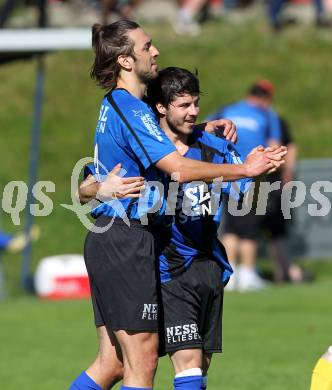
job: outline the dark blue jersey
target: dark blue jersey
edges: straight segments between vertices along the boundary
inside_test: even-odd
[[[277,114],[271,109],[264,109],[245,100],[225,106],[218,110],[216,113],[209,116],[207,120],[212,120],[222,118],[231,119],[237,126],[238,139],[236,147],[242,158],[244,160],[252,149],[259,145],[268,146],[268,141],[273,140],[277,142],[281,142],[281,126]]]
[[[154,164],[167,155],[177,150],[160,127],[155,115],[149,106],[123,89],[117,89],[105,96],[102,102],[95,136],[94,165],[94,170],[97,181],[101,181],[115,165],[121,162],[123,175],[128,177],[137,176],[143,176],[146,180],[159,182],[162,178],[163,174],[155,168]],[[160,196],[158,187],[152,186],[152,190],[148,193],[146,202],[135,199],[121,199],[101,204],[93,210],[92,214],[95,218],[102,214],[123,218],[125,214],[131,219],[140,219]],[[117,111],[119,107],[121,112]]]
[[[185,183],[178,188],[175,214],[168,233],[168,238],[169,243],[162,252],[159,258],[160,264],[161,281],[166,282],[185,271],[195,260],[211,258],[216,260],[220,265],[223,271],[223,281],[228,280],[233,270],[228,262],[226,253],[224,248],[217,238],[217,230],[220,223],[222,208],[222,193],[230,194],[238,200],[248,188],[252,179],[243,179],[232,183],[219,181],[209,184],[198,182]],[[229,142],[196,129],[190,138],[189,149],[185,157],[218,164],[238,164],[242,162],[233,145]],[[168,194],[168,204],[170,198]]]

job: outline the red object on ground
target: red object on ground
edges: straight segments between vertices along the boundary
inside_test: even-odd
[[[88,276],[83,257],[82,255],[74,254],[66,254],[64,255],[57,255],[44,258],[39,263],[35,275],[35,288],[38,296],[43,299],[59,300],[72,299],[86,299],[90,297],[90,289]]]
[[[59,276],[54,279],[54,288],[52,292],[48,296],[43,298],[58,300],[65,299],[73,299],[90,298],[90,289],[89,280],[87,276],[62,276],[64,277]]]

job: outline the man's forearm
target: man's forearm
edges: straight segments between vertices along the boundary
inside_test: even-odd
[[[185,159],[187,160],[179,167],[179,182],[186,182],[198,180],[202,180],[211,181],[217,178],[221,178],[225,181],[234,181],[239,179],[248,177],[246,166],[245,164],[216,164],[208,163],[189,159]]]
[[[78,195],[79,201],[83,204],[87,203],[92,200],[95,199],[98,192],[100,183],[95,181],[95,182],[90,183],[82,182],[78,190]]]
[[[257,177],[264,173],[269,172],[272,168],[277,167],[284,163],[283,158],[287,152],[283,147],[277,148],[273,151],[271,150],[266,152],[258,146],[249,153],[244,164],[214,164],[186,158],[182,156],[176,151],[169,154],[164,157],[156,163],[157,168],[168,174],[181,183],[192,181],[204,180],[211,181],[217,178],[223,178],[224,181],[234,181],[242,178]]]
[[[246,164],[214,164],[195,160],[183,157],[177,152],[173,152],[162,159],[156,164],[157,168],[163,171],[181,183],[202,180],[211,181],[214,179],[222,177],[224,181],[233,181],[242,178],[249,177]]]

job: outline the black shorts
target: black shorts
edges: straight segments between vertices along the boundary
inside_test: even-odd
[[[261,227],[268,239],[275,239],[285,237],[287,234],[287,228],[286,221],[284,218],[282,211],[281,199],[282,189],[269,193],[267,204],[267,210],[265,216],[263,216]]]
[[[222,234],[234,234],[242,239],[254,240],[255,241],[260,237],[260,233],[263,216],[255,214],[257,210],[253,209],[246,215],[241,216],[237,216],[231,215],[229,211],[225,210],[224,213],[222,222],[223,226],[222,230]]]
[[[115,219],[113,225],[105,233],[97,233],[89,232],[86,239],[84,251],[86,265],[89,277],[96,327],[105,325],[109,333],[116,330],[139,331],[158,331],[157,275],[154,237],[148,230],[137,221],[130,221],[132,226],[128,227],[121,219]],[[100,216],[96,221],[96,226],[105,226],[110,222],[110,218],[106,216]]]
[[[218,264],[212,260],[196,260],[187,271],[168,282],[161,284],[162,307],[161,314],[160,347],[160,355],[170,352],[185,349],[199,348],[208,353],[221,352],[222,348],[222,317],[223,295],[223,285],[221,275],[221,270]]]

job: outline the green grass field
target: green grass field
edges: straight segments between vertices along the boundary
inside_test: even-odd
[[[235,26],[224,21],[212,23],[206,26],[202,35],[195,40],[176,37],[167,25],[151,25],[147,27],[161,53],[160,66],[182,66],[193,70],[198,68],[203,93],[201,103],[201,118],[221,105],[243,97],[251,83],[259,77],[270,78],[277,86],[276,108],[289,119],[302,158],[332,157],[331,132],[332,123],[330,104],[332,97],[331,47],[332,33],[317,31],[311,27],[297,27],[277,36],[271,34],[263,21],[258,20]],[[209,389],[246,390],[304,390],[308,389],[311,370],[317,358],[331,342],[331,265],[309,265],[318,275],[315,284],[290,287],[273,287],[264,293],[244,295],[238,294],[227,294],[225,306],[224,337],[225,354],[216,357],[212,366]],[[88,302],[41,302],[33,298],[24,297],[20,288],[19,274],[22,257],[5,255],[3,259],[7,276],[9,299],[0,303],[0,340],[1,362],[0,367],[1,389],[61,390],[65,388],[74,376],[88,364],[96,351],[95,332],[91,321],[92,313]],[[88,76],[92,55],[88,52],[69,52],[48,55],[46,62],[45,102],[42,131],[39,180],[52,180],[57,190],[50,196],[55,207],[51,216],[35,219],[42,230],[42,237],[33,250],[33,267],[44,256],[62,253],[81,253],[86,232],[73,213],[61,207],[60,203],[70,203],[70,179],[72,168],[79,158],[93,155],[92,142],[102,91],[95,87]],[[27,180],[31,114],[35,73],[35,62],[20,62],[0,67],[0,112],[1,124],[0,147],[2,166],[0,173],[0,189],[11,180]],[[162,359],[157,377],[156,389],[170,389],[172,377],[168,359]],[[6,213],[1,214],[1,223],[9,232],[19,231],[23,226],[14,227]]]
[[[225,389],[230,390],[309,390],[311,372],[316,360],[331,342],[331,277],[322,278],[312,284],[297,286],[273,287],[263,292],[249,294],[227,293],[225,298],[224,319],[224,353],[215,355],[209,379],[209,390]],[[91,321],[92,314],[90,303],[86,301],[54,302],[39,301],[32,298],[19,298],[0,303],[1,331],[0,335],[1,355],[0,375],[2,388],[9,390],[19,389],[50,390],[66,389],[72,378],[88,365],[96,352],[96,342],[95,331]],[[167,357],[160,360],[156,381],[155,390],[172,389],[172,370]]]

